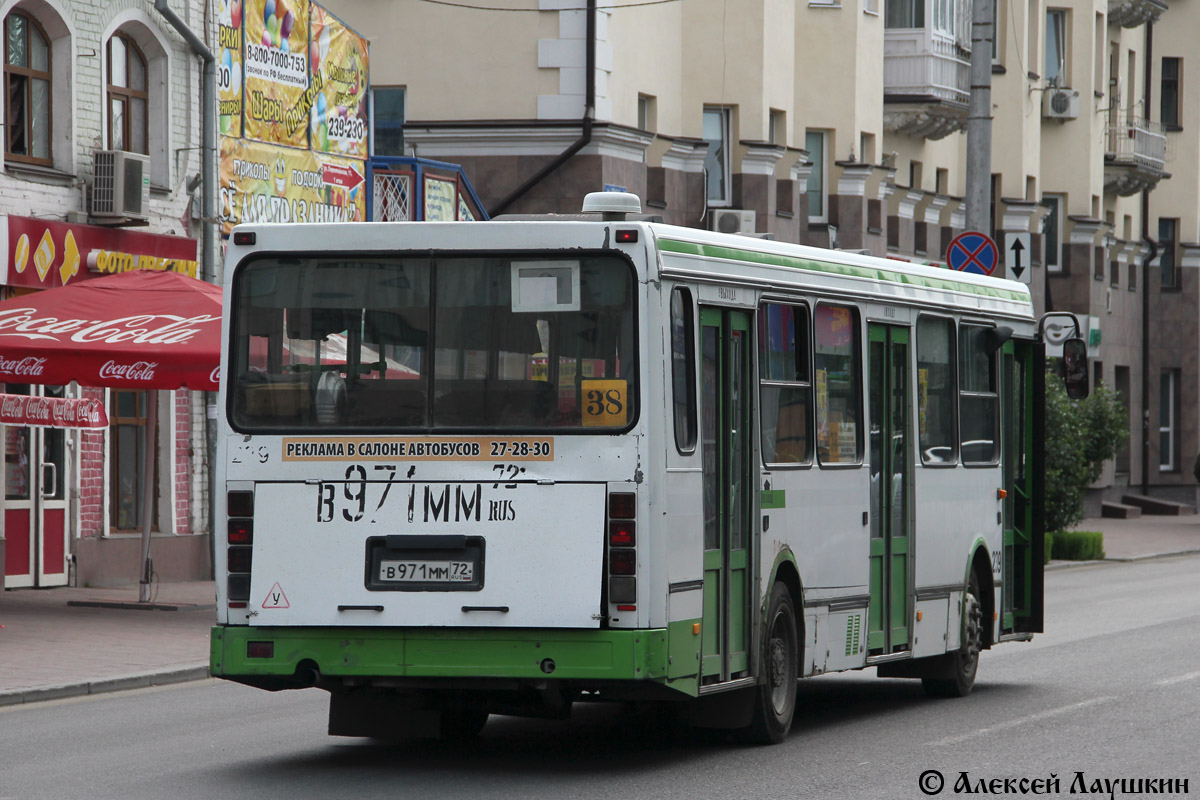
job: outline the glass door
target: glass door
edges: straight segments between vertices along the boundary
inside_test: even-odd
[[[751,464],[750,319],[746,312],[709,308],[701,309],[702,427],[702,450],[704,493],[704,612],[702,628],[702,683],[715,683],[746,676],[748,670],[750,593],[752,586],[750,566],[750,521],[753,510]]]
[[[66,585],[68,579],[67,559],[68,537],[66,513],[66,431],[56,428],[9,425],[5,427],[5,588]],[[10,384],[6,393],[59,398],[66,396],[63,386],[35,386]]]
[[[909,436],[911,400],[909,381],[909,332],[907,328],[872,323],[869,327],[870,464],[871,476],[870,607],[868,633],[868,647],[871,654],[878,655],[909,649],[910,587],[909,553],[911,522],[909,499],[912,471]]]

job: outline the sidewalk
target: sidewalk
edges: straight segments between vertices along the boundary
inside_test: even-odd
[[[197,679],[207,676],[210,629],[215,619],[215,589],[212,581],[161,584],[153,587],[151,604],[138,604],[138,585],[114,589],[75,588],[25,589],[0,592],[0,669],[0,706]]]
[[[212,582],[167,583],[158,586],[149,609],[137,602],[138,586],[115,589],[65,588],[0,591],[0,660],[0,706],[200,679],[207,675],[210,629],[215,619],[215,588]],[[1200,553],[1200,514],[1180,517],[1146,516],[1134,520],[1086,519],[1078,529],[1103,531],[1107,560],[1125,561],[1183,553]],[[1051,562],[1050,569],[1070,568],[1078,562]]]

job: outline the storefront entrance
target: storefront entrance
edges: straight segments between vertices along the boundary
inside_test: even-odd
[[[5,588],[62,586],[68,583],[68,536],[66,492],[67,464],[66,430],[59,428],[5,425]],[[6,390],[9,394],[63,398],[65,394],[63,386],[34,386],[9,384]]]

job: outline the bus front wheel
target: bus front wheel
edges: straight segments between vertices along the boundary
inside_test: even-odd
[[[754,714],[748,733],[751,740],[763,744],[777,744],[785,739],[791,727],[795,706],[800,659],[800,646],[794,604],[790,593],[784,584],[776,583],[772,589],[764,632],[759,684],[756,688]]]

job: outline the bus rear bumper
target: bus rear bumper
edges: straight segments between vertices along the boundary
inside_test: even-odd
[[[210,669],[213,676],[273,689],[311,687],[316,675],[321,680],[382,685],[397,679],[503,679],[521,681],[569,680],[581,683],[623,681],[667,681],[667,630],[555,630],[430,628],[326,628],[215,626],[211,636]]]

